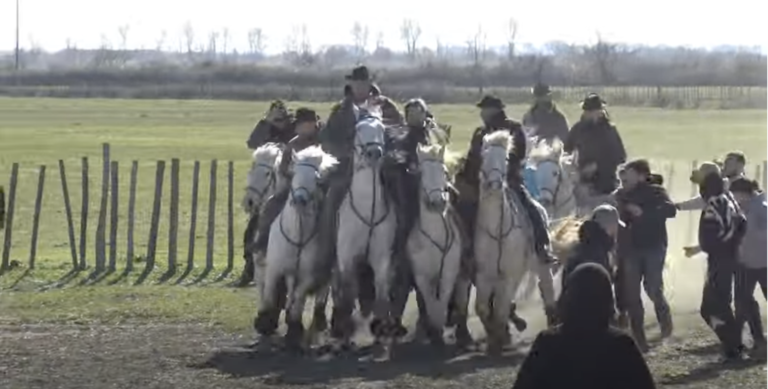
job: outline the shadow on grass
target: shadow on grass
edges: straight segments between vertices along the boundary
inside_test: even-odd
[[[449,345],[441,353],[429,346],[416,343],[405,343],[397,346],[392,361],[384,362],[374,362],[361,360],[370,355],[370,349],[364,348],[347,356],[338,356],[324,361],[312,356],[302,357],[283,353],[265,352],[258,352],[251,350],[239,350],[219,351],[204,362],[190,367],[201,369],[213,369],[233,377],[262,377],[272,385],[296,385],[321,384],[344,379],[359,379],[365,381],[386,381],[405,375],[413,375],[432,378],[451,379],[486,368],[515,366],[524,360],[525,353],[512,351],[498,358],[490,358],[478,353],[461,353]]]
[[[171,267],[158,279],[157,284],[163,284],[168,281],[176,275],[177,271],[177,266],[172,266],[174,267]]]
[[[154,264],[147,263],[144,269],[134,284],[135,286],[142,285],[146,280],[152,272],[154,269]]]
[[[39,290],[43,291],[51,289],[60,289],[66,286],[72,281],[76,279],[84,269],[78,268],[73,268],[57,280],[48,283],[40,287]]]
[[[108,283],[108,285],[115,285],[122,282],[127,279],[130,274],[132,273],[133,269],[133,268],[126,267],[120,275],[116,278]]]
[[[180,285],[192,272],[194,268],[193,266],[187,266],[184,271],[174,283],[174,285]]]
[[[726,371],[738,371],[766,364],[764,362],[753,360],[743,360],[732,362],[711,362],[693,369],[680,375],[670,376],[661,378],[660,383],[664,385],[690,385],[699,382],[711,380],[716,378]]]
[[[17,287],[20,282],[30,275],[32,271],[32,269],[31,268],[27,268],[24,272],[7,287],[7,289],[13,289]]]
[[[187,284],[188,285],[197,285],[203,282],[210,274],[213,270],[213,268],[211,267],[206,267],[203,271],[203,272],[198,275],[194,280]]]
[[[228,278],[232,273],[234,269],[233,265],[228,265],[226,269],[216,278],[211,282],[215,283],[220,282]]]
[[[104,271],[96,276],[88,285],[97,285],[111,275],[115,273],[116,269],[106,269],[108,270]]]

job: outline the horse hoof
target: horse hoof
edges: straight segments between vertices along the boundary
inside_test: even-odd
[[[390,332],[392,337],[395,338],[401,338],[407,335],[408,331],[406,327],[401,324],[403,323],[399,320],[394,320],[392,324],[389,326],[391,327],[389,332]]]
[[[384,320],[379,318],[374,318],[369,325],[369,329],[372,335],[377,339],[382,337],[386,335],[388,331],[387,330],[387,326]]]
[[[322,332],[328,329],[328,323],[325,312],[324,310],[316,310],[313,315],[312,327],[313,331],[318,332]]]
[[[527,324],[526,320],[523,319],[516,315],[513,315],[510,319],[512,323],[515,327],[518,332],[524,332],[527,328]]]
[[[260,335],[265,336],[272,336],[275,332],[278,326],[279,315],[279,311],[271,310],[272,309],[259,312],[254,320],[254,328]]]

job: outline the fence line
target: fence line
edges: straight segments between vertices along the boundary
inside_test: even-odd
[[[166,161],[156,161],[145,256],[143,269],[134,284],[142,284],[157,267],[165,266],[166,272],[159,277],[156,282],[164,282],[176,276],[178,269],[181,189],[181,160],[174,158],[170,160],[169,195],[164,199],[164,188]],[[94,243],[96,254],[92,273],[82,283],[94,283],[117,270],[120,223],[120,161],[110,159],[110,144],[104,144],[102,150],[106,168],[103,172],[102,190]],[[79,243],[77,239],[64,159],[58,161],[62,195],[67,227],[67,243],[73,273],[87,269],[87,235],[89,203],[89,160],[84,156],[81,160],[82,182],[82,198]],[[198,276],[190,284],[200,283],[214,270],[216,254],[215,248],[218,196],[218,160],[214,159],[210,161],[207,221],[205,232],[205,264]],[[139,184],[139,161],[132,160],[128,188],[125,233],[125,262],[122,275],[111,283],[116,283],[130,274],[134,268],[134,262],[143,259],[134,254],[137,249],[135,238],[137,206],[137,188]],[[219,254],[226,259],[224,270],[211,282],[226,280],[235,268],[234,186],[235,166],[233,161],[227,161],[226,182],[222,182],[225,192],[226,253]],[[0,275],[22,265],[12,259],[14,221],[17,213],[19,195],[19,163],[13,163],[11,171]],[[174,283],[179,284],[194,271],[201,167],[200,161],[194,161],[191,173],[191,197],[189,212],[189,228],[187,256],[183,271]],[[45,191],[46,165],[38,167],[38,177],[33,211],[30,248],[27,270],[38,269],[45,259],[38,260],[38,238],[42,215]],[[659,166],[659,171],[665,173],[665,186],[671,191],[686,188],[687,172],[680,178],[674,162],[666,166]],[[163,201],[169,201],[167,253],[157,252],[158,248]],[[768,184],[768,161],[763,161],[751,168],[749,173],[765,188]],[[693,241],[694,217],[689,217],[687,223],[687,242]],[[698,193],[697,186],[690,184],[690,197]],[[159,264],[156,260],[165,253],[165,264]],[[691,170],[698,168],[698,161],[691,161]],[[109,222],[108,242],[104,237]]]

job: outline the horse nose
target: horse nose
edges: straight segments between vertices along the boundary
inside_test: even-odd
[[[307,204],[309,200],[307,195],[305,191],[301,190],[303,191],[297,191],[293,193],[292,200],[293,204],[297,206],[303,206]]]
[[[370,160],[375,161],[379,160],[382,156],[383,155],[383,151],[381,147],[379,146],[372,146],[374,147],[369,147],[366,152],[367,156]]]

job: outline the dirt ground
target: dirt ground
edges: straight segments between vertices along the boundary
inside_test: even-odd
[[[211,326],[195,325],[148,325],[90,326],[37,325],[0,327],[0,387],[11,389],[187,388],[285,388],[299,386],[310,388],[479,388],[510,387],[534,331],[519,339],[517,348],[496,359],[490,359],[478,352],[458,355],[449,349],[439,356],[428,346],[412,342],[401,345],[393,361],[385,363],[365,362],[356,357],[325,359],[256,352],[247,346],[253,340],[246,336],[230,334]],[[693,313],[676,316],[679,329],[675,337],[662,344],[656,342],[647,360],[660,386],[684,388],[763,388],[767,385],[765,364],[746,363],[726,368],[718,362],[718,349],[714,338]],[[650,329],[651,340],[657,331]]]

